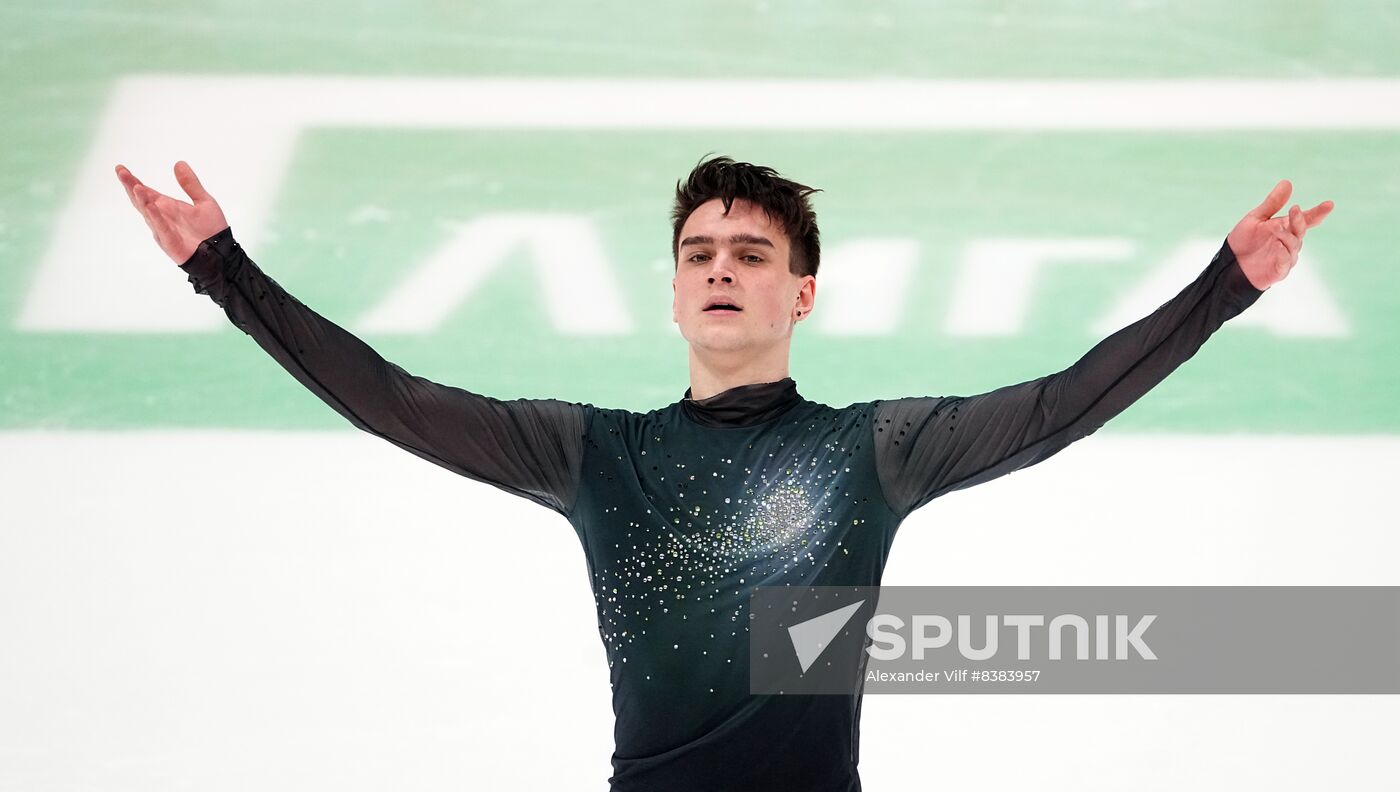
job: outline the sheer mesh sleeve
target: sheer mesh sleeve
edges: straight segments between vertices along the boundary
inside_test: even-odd
[[[874,429],[877,465],[887,500],[901,517],[944,493],[978,484],[1045,460],[1074,441],[1087,437],[1154,387],[1191,356],[1226,321],[1244,310],[1263,294],[1248,281],[1227,242],[1193,283],[1146,317],[1104,339],[1069,368],[1054,374],[969,397],[913,397],[877,402]]]
[[[208,295],[247,334],[299,382],[356,426],[451,471],[526,498],[566,515],[572,510],[577,493],[588,405],[545,399],[499,400],[409,374],[381,356],[360,339],[305,306],[251,262],[228,228],[203,242],[189,260],[181,264],[196,292]]]

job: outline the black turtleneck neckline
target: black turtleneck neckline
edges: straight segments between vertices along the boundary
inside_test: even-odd
[[[733,387],[705,399],[695,400],[691,398],[691,389],[687,388],[681,402],[684,413],[695,422],[708,427],[742,427],[755,425],[772,419],[788,409],[803,398],[797,392],[795,381],[790,376],[774,382],[747,384]]]

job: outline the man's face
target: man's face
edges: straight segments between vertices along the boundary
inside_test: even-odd
[[[815,277],[794,275],[789,269],[790,241],[779,225],[773,222],[761,208],[745,200],[736,200],[726,215],[721,200],[713,199],[696,208],[684,223],[680,235],[676,274],[673,280],[673,318],[687,341],[694,349],[716,351],[764,350],[790,337],[793,324],[809,315],[815,294]],[[717,304],[730,304],[734,309],[711,307]]]

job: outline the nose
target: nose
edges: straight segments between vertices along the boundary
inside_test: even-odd
[[[722,254],[716,256],[711,263],[711,271],[708,277],[708,283],[713,284],[718,280],[722,281],[727,284],[732,284],[734,281],[731,263],[727,255]]]

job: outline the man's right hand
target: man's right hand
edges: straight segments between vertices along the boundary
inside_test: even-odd
[[[189,165],[181,160],[175,164],[174,171],[177,181],[193,202],[192,204],[167,196],[146,186],[122,165],[116,165],[116,173],[133,205],[141,214],[161,249],[177,264],[182,264],[191,257],[202,241],[230,227],[216,201],[207,193]]]

